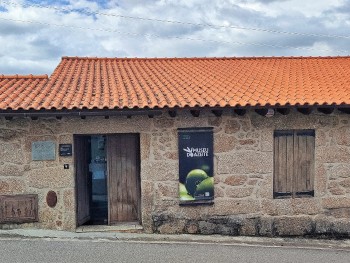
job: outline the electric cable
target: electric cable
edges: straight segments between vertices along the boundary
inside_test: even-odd
[[[96,28],[85,27],[57,24],[27,20],[23,20],[6,18],[0,17],[1,20],[4,20],[24,23],[37,24],[48,26],[51,26],[67,28],[85,30],[89,30],[106,32],[115,33],[132,36],[149,37],[161,38],[166,39],[176,39],[194,41],[206,42],[226,44],[246,45],[257,46],[271,47],[282,48],[287,48],[300,50],[319,51],[329,51],[341,53],[349,53],[348,50],[339,50],[312,48],[304,47],[300,47],[281,45],[272,44],[258,43],[249,42],[231,41],[225,41],[205,39],[198,38],[186,37],[171,36],[171,37],[154,34],[142,34],[127,32],[116,30]]]
[[[185,22],[173,20],[168,20],[152,18],[141,17],[121,15],[117,14],[112,14],[100,12],[95,12],[86,10],[82,10],[78,10],[87,14],[94,15],[100,15],[113,17],[117,17],[129,19],[148,21],[161,22],[161,23],[178,24],[192,26],[204,27],[219,28],[234,29],[254,31],[269,33],[293,35],[300,36],[321,37],[341,39],[350,39],[350,36],[342,35],[322,34],[308,33],[294,32],[264,28],[260,28],[246,27],[234,25],[219,25],[203,23],[199,23]],[[0,3],[3,3],[16,6],[36,7],[41,8],[53,9],[53,10],[66,12],[68,11],[72,12],[74,9],[52,6],[48,6],[36,4],[22,3],[24,4],[15,3],[11,1],[0,1]]]

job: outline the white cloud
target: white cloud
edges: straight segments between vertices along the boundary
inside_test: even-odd
[[[62,56],[143,57],[244,56],[335,55],[342,54],[336,50],[348,49],[350,39],[285,34],[228,28],[213,28],[208,26],[190,25],[185,23],[236,26],[248,28],[262,28],[279,31],[299,32],[306,34],[319,34],[348,35],[349,15],[350,5],[344,0],[322,0],[316,1],[294,0],[277,1],[271,0],[183,0],[176,1],[164,0],[147,0],[143,1],[133,0],[95,1],[79,0],[43,1],[37,0],[33,2],[46,6],[54,6],[71,10],[67,11],[33,6],[30,1],[0,1],[0,59],[0,74],[51,74]],[[117,15],[179,21],[183,24],[168,23],[114,16]],[[42,24],[4,20],[9,19],[38,22]],[[261,43],[267,46],[251,45],[255,43]],[[273,47],[273,45],[285,46],[284,48]],[[200,39],[208,41],[197,41],[188,39]],[[64,27],[53,26],[54,24],[68,26]],[[240,45],[234,44],[237,42],[247,43]],[[306,49],[294,49],[287,46]]]

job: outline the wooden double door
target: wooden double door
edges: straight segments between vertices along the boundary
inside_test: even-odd
[[[99,146],[99,151],[105,151],[105,157],[97,159],[101,165],[105,161],[105,167],[104,176],[105,174],[106,196],[105,200],[106,206],[106,217],[109,219],[97,224],[104,224],[113,225],[124,222],[136,222],[141,223],[141,219],[140,202],[141,198],[140,193],[140,157],[139,134],[114,134],[112,135],[99,135],[102,142]],[[91,224],[95,224],[94,219],[99,212],[95,205],[94,198],[96,196],[93,189],[93,185],[96,180],[92,171],[92,166],[96,166],[93,161],[94,156],[92,144],[94,137],[93,135],[76,135],[74,139],[76,178],[77,218],[77,225]]]

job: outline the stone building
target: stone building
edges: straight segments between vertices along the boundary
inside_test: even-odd
[[[350,65],[350,57],[302,58],[213,58],[157,59],[76,58],[64,57],[51,76],[0,76],[0,228],[38,228],[76,231],[103,226],[108,230],[121,225],[151,233],[183,233],[278,236],[301,235],[349,236],[350,232]],[[180,140],[179,133],[182,128],[192,129],[195,138],[197,129],[208,129],[213,139],[212,177],[214,181],[214,196],[199,202],[182,200],[179,192]],[[185,195],[192,199],[188,185]]]

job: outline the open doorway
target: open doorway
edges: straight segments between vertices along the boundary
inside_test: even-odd
[[[139,134],[117,134],[113,135],[74,135],[75,155],[76,179],[77,213],[77,225],[113,225],[121,223],[141,223],[140,198],[140,167]]]
[[[96,135],[90,137],[90,144],[91,154],[89,162],[89,171],[91,175],[91,198],[90,215],[91,215],[89,224],[96,225],[102,225],[108,223],[108,203],[107,180],[107,170],[106,147],[106,136],[102,135]]]

